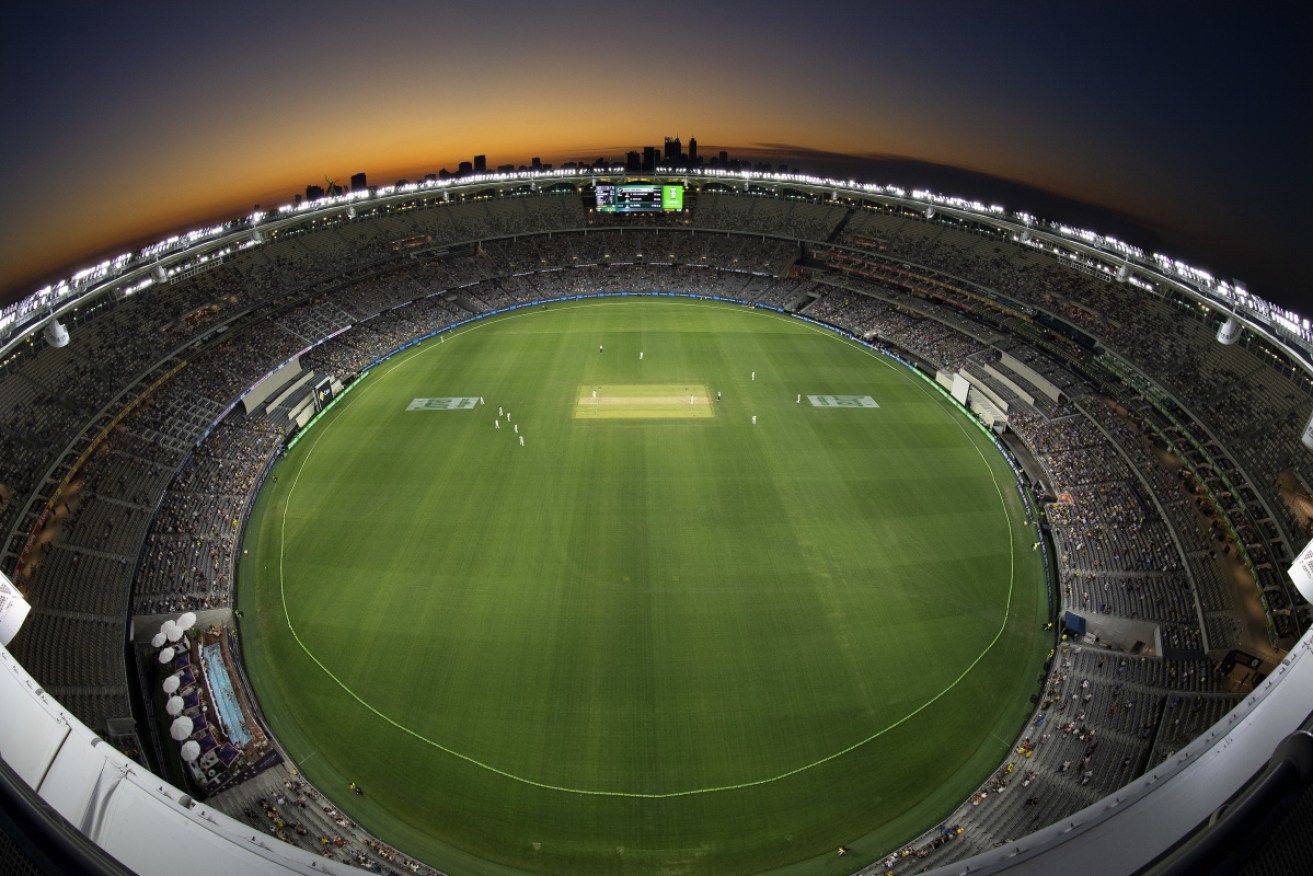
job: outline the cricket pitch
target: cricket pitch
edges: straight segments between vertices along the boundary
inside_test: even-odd
[[[579,385],[574,417],[586,419],[670,419],[709,418],[715,416],[711,395],[702,384],[623,384],[618,385]]]

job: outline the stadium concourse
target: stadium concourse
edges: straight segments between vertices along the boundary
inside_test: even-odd
[[[1043,504],[1042,523],[1053,550],[1054,653],[1033,714],[1010,755],[945,822],[874,862],[875,872],[916,872],[967,857],[1067,817],[1148,772],[1221,718],[1279,662],[1310,623],[1310,610],[1283,572],[1310,537],[1310,456],[1298,437],[1313,402],[1313,381],[1285,352],[1253,332],[1234,347],[1214,341],[1225,314],[1173,293],[1156,295],[1073,268],[1071,262],[980,225],[877,204],[811,196],[779,187],[750,191],[704,184],[681,215],[601,216],[574,185],[527,194],[416,199],[407,206],[309,222],[139,295],[101,297],[62,317],[74,340],[60,349],[28,337],[0,365],[0,564],[34,608],[10,650],[50,695],[129,756],[192,788],[252,827],[332,858],[387,872],[425,870],[357,828],[278,756],[249,694],[240,698],[244,719],[258,730],[241,746],[211,721],[214,743],[239,753],[210,771],[186,771],[156,714],[160,680],[182,667],[162,665],[152,639],[162,620],[199,611],[203,623],[183,644],[220,643],[239,688],[242,670],[231,591],[241,523],[272,460],[312,409],[311,388],[324,378],[341,388],[402,345],[490,311],[562,296],[657,291],[727,298],[795,313],[870,340],[943,382],[966,381],[972,406],[1017,456]],[[266,404],[238,404],[247,390],[292,360],[307,374]],[[187,672],[190,716],[212,715],[215,694],[200,673]]]

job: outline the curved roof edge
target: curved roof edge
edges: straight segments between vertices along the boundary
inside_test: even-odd
[[[117,751],[49,696],[4,647],[0,648],[0,755],[21,781],[86,839],[132,872],[143,874],[177,872],[180,866],[195,876],[243,874],[359,874],[358,869],[281,842],[266,833],[195,800]]]
[[[797,189],[834,200],[865,199],[911,209],[932,220],[938,213],[989,225],[1013,237],[1015,241],[1046,249],[1079,269],[1136,286],[1150,294],[1161,285],[1225,310],[1282,348],[1313,375],[1313,327],[1309,319],[1249,293],[1239,282],[1223,280],[1168,255],[1151,253],[1114,237],[1008,210],[999,205],[924,190],[799,174],[704,169],[693,172],[662,171],[630,175],[621,167],[583,169],[497,173],[380,187],[288,205],[172,236],[81,270],[0,310],[0,356],[41,325],[83,301],[111,291],[130,295],[219,256],[263,243],[267,232],[345,213],[353,216],[357,206],[379,207],[431,195],[447,198],[489,188],[504,190],[558,183],[591,183],[628,176],[675,181]]]
[[[118,752],[48,696],[7,650],[0,647],[0,748],[4,761],[28,787],[94,844],[136,873],[155,873],[175,869],[179,852],[184,848],[189,870],[198,874],[265,873],[271,874],[354,873],[354,869],[276,840],[189,797]],[[1137,872],[1154,862],[1252,781],[1284,739],[1308,722],[1313,701],[1313,634],[1309,632],[1256,691],[1200,737],[1144,776],[1074,815],[1006,845],[932,871],[939,876],[975,874],[1046,874],[1058,869],[1073,876]]]
[[[1313,701],[1313,633],[1306,633],[1277,668],[1239,705],[1191,743],[1131,783],[1078,812],[1021,839],[931,871],[936,876],[1005,873],[1014,876],[1049,874],[1060,870],[1068,876],[1099,876],[1110,873],[1137,873],[1157,861],[1254,780],[1286,737],[1300,731],[1310,718]]]

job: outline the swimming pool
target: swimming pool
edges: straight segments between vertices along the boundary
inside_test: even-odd
[[[216,643],[202,647],[202,652],[209,678],[211,694],[220,720],[230,741],[235,745],[244,747],[252,738],[239,705],[222,657],[220,645]]]

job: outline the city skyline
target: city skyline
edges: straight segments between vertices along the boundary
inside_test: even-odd
[[[942,1],[912,8],[825,0],[807,7],[767,0],[746,16],[674,0],[659,15],[621,14],[590,2],[543,8],[514,0],[499,15],[450,19],[424,3],[398,2],[363,15],[358,3],[256,5],[238,0],[220,12],[148,3],[112,10],[57,3],[16,13],[8,31],[0,94],[21,132],[0,144],[11,183],[0,206],[0,299],[21,298],[51,278],[176,230],[291,201],[303,186],[364,171],[376,185],[417,178],[483,154],[489,166],[613,159],[669,136],[697,136],[704,157],[722,151],[822,175],[930,188],[1089,227],[1166,251],[1281,304],[1309,311],[1302,264],[1303,202],[1313,195],[1308,106],[1312,64],[1300,49],[1294,24],[1269,11],[1141,11],[1132,19],[1104,6],[1019,4],[1000,10]]]

